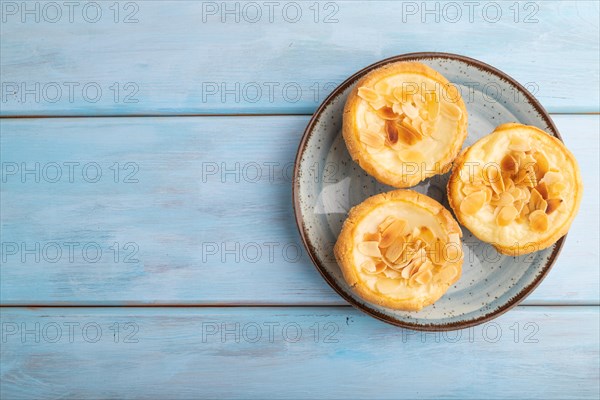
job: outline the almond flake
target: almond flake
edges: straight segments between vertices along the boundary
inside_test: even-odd
[[[412,118],[408,117],[407,120],[414,129],[421,135],[422,135],[422,131],[421,133],[420,129],[424,121],[418,114],[416,117]]]
[[[391,264],[390,267],[396,270],[396,271],[400,271],[402,270],[410,264],[412,260],[408,259],[405,255],[402,255],[396,262]]]
[[[422,263],[418,270],[419,273],[427,271],[432,271],[434,267],[434,265],[431,260],[427,259]]]
[[[536,163],[536,159],[534,158],[532,154],[525,153],[521,153],[520,160],[520,165],[525,168],[530,167],[533,169],[534,166],[535,168]]]
[[[429,245],[431,245],[435,242],[436,238],[432,230],[426,226],[422,226],[420,229],[420,233],[419,236],[423,241]]]
[[[429,120],[435,120],[438,118],[440,111],[440,104],[437,98],[437,94],[434,92],[429,92],[431,93],[426,93],[426,108]]]
[[[498,215],[502,208],[503,207],[495,207],[493,212],[493,216],[494,220],[496,219]]]
[[[566,189],[566,185],[562,182],[558,182],[553,184],[548,188],[549,196],[553,198],[558,197],[560,196],[562,192]]]
[[[375,264],[375,274],[383,272],[387,267],[387,265],[382,261],[380,261]]]
[[[385,123],[385,121],[380,118],[374,113],[369,112],[365,114],[365,121],[367,125],[368,126],[372,126],[377,127],[377,132],[378,132],[384,127]]]
[[[547,205],[544,199],[540,193],[534,188],[531,192],[531,197],[529,203],[531,209],[534,210],[540,210],[545,211],[546,205]]]
[[[409,277],[412,276],[416,274],[419,268],[422,263],[417,258],[413,258],[402,271],[402,272],[407,271]]]
[[[367,131],[363,131],[360,135],[360,141],[365,144],[378,150],[382,148],[384,148],[383,147],[385,143],[385,138],[381,135],[372,133]]]
[[[366,256],[375,257],[377,258],[382,256],[378,246],[378,242],[373,241],[370,241],[366,242],[362,242],[358,244],[358,248],[359,252]]]
[[[500,197],[498,193],[493,192],[491,197],[490,200],[490,204],[499,202]]]
[[[540,210],[544,212],[546,212],[547,208],[547,201],[545,200],[543,200],[539,202],[536,207],[536,210]]]
[[[496,218],[496,223],[500,226],[506,226],[510,224],[517,216],[519,214],[517,210],[514,206],[510,205],[511,206],[506,206],[501,208]]]
[[[537,180],[535,176],[534,168],[530,165],[519,170],[517,174],[514,179],[515,185],[526,186],[532,188],[537,185]]]
[[[527,140],[518,136],[513,136],[510,141],[509,149],[515,151],[526,152],[531,150],[531,147]]]
[[[426,120],[421,123],[420,128],[423,135],[428,136],[432,136],[434,132],[434,126],[432,121]]]
[[[520,214],[522,210],[525,205],[525,203],[521,200],[516,200],[514,204],[514,207],[518,210],[516,211]]]
[[[374,233],[365,233],[363,236],[363,241],[374,241],[379,242],[381,238],[381,234],[378,232]]]
[[[470,183],[466,183],[461,187],[461,191],[464,195],[468,195],[472,193],[481,191],[483,189],[481,186],[472,184]]]
[[[417,108],[408,103],[403,103],[402,105],[402,109],[403,111],[409,118],[414,119],[418,117],[419,117],[419,112]]]
[[[462,203],[460,203],[460,211],[465,214],[469,215],[473,215],[482,208],[486,198],[485,192],[481,191],[478,192],[472,193],[463,199]]]
[[[527,203],[524,203],[519,215],[520,218],[526,219],[530,213],[531,210],[530,209]]]
[[[391,107],[393,104],[397,104],[398,102],[396,98],[394,96],[392,92],[391,92],[384,95],[383,96],[386,100],[387,101],[389,106]]]
[[[401,103],[396,102],[392,104],[392,111],[398,115],[401,116],[405,115],[403,113],[403,112]]]
[[[523,181],[526,187],[527,186],[532,188],[536,186],[537,186],[537,180],[534,168],[533,166],[530,166],[526,168],[527,175]]]
[[[539,151],[538,151],[533,154],[533,158],[534,158],[536,162],[535,169],[536,177],[538,181],[541,180],[549,169],[549,163],[547,159],[543,153]]]
[[[401,277],[405,279],[409,279],[410,278],[413,267],[412,265],[408,265],[404,267],[401,272]]]
[[[505,191],[505,187],[502,175],[499,171],[495,166],[491,166],[486,169],[487,178],[491,186],[495,193],[499,194]]]
[[[560,173],[555,171],[549,171],[544,175],[543,180],[547,185],[549,187],[553,185],[562,181],[562,177]]]
[[[395,120],[400,118],[400,115],[396,114],[393,110],[393,109],[387,106],[385,106],[376,111],[376,114],[381,118],[385,120]]]
[[[392,262],[388,260],[384,257],[382,257],[381,261],[385,264],[387,265],[385,266],[393,269],[397,269],[397,265]]]
[[[421,94],[414,94],[412,97],[412,103],[414,103],[415,107],[420,108],[424,107],[426,103],[426,101],[425,97]]]
[[[392,263],[396,263],[400,258],[405,250],[406,242],[400,239],[393,242],[385,251],[385,258]]]
[[[417,143],[417,142],[421,140],[421,135],[411,126],[403,120],[400,124],[395,124],[398,131],[398,136],[400,140],[404,143],[408,145],[413,145]]]
[[[373,88],[375,92],[376,92],[381,95],[385,95],[391,92],[389,83],[385,80],[381,80],[375,84]]]
[[[397,279],[401,277],[401,274],[398,272],[392,269],[385,269],[383,272],[384,275],[388,278],[393,279]]]
[[[431,271],[426,271],[422,272],[419,272],[419,273],[415,275],[415,281],[420,284],[426,284],[430,282],[433,276]]]
[[[409,278],[408,285],[410,287],[414,287],[419,285],[416,281],[416,275],[413,275],[411,272],[411,277]]]
[[[516,186],[514,182],[510,177],[506,176],[506,178],[503,174],[503,181],[505,185],[505,191],[509,191],[515,187]]]
[[[531,197],[531,193],[529,189],[526,187],[521,187],[520,190],[522,194],[521,200],[522,199],[525,203],[529,203]]]
[[[508,154],[506,155],[505,155],[500,164],[501,170],[507,172],[511,174],[515,174],[518,172],[519,166],[518,162],[512,155]]]
[[[545,182],[541,182],[535,187],[534,191],[535,189],[540,194],[543,199],[548,199],[548,190],[547,186]]]
[[[378,228],[380,232],[382,232],[386,230],[389,225],[396,221],[396,218],[392,216],[387,216],[382,223],[379,224]]]
[[[544,211],[538,210],[534,210],[529,216],[529,223],[532,230],[538,232],[545,232],[548,228],[548,219],[547,215]]]
[[[370,103],[375,102],[381,97],[372,89],[364,86],[358,89],[358,96],[366,101]]]
[[[376,272],[376,268],[375,261],[372,259],[368,259],[361,264],[361,269],[364,270],[369,273],[374,273]]]
[[[427,252],[424,247],[421,247],[415,254],[412,261],[414,266],[419,267],[425,262],[428,260],[427,256]]]
[[[506,191],[509,193],[510,193],[515,200],[519,200],[523,198],[523,194],[520,188],[516,187],[514,187]]]
[[[560,207],[563,201],[562,199],[558,198],[554,198],[552,199],[548,199],[547,202],[546,214],[550,214],[556,210]]]
[[[403,261],[400,258],[397,263],[392,263],[388,261],[386,263],[389,267],[390,268],[398,272],[401,272],[402,270],[408,263]]]
[[[520,185],[524,185],[524,181],[527,177],[527,171],[524,169],[520,169],[517,173],[514,179],[515,184]]]
[[[367,125],[363,132],[375,135],[381,136],[382,130],[380,125],[371,123],[367,123]]]
[[[508,192],[503,192],[499,194],[499,198],[497,202],[492,202],[491,205],[496,206],[507,206],[511,205],[515,202],[515,198]]]
[[[392,92],[395,99],[400,103],[404,103],[410,101],[408,100],[412,98],[412,96],[405,92],[402,88],[403,87],[395,87]]]
[[[402,236],[404,230],[406,226],[406,221],[398,219],[393,222],[384,230],[379,243],[379,248],[386,248],[390,246],[394,241],[399,240],[405,240]]]
[[[392,145],[396,144],[398,141],[398,133],[397,124],[389,120],[387,120],[385,126],[385,130],[387,138],[388,143]]]
[[[492,197],[494,194],[493,190],[489,187],[485,187],[483,190],[485,194],[485,203],[489,203],[490,202]]]
[[[374,110],[378,110],[388,105],[388,102],[382,97],[381,97],[376,100],[377,101],[371,102],[369,104]]]

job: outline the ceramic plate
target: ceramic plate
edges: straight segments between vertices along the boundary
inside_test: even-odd
[[[476,325],[496,317],[522,301],[542,280],[548,272],[564,242],[564,237],[548,249],[520,257],[505,256],[476,238],[463,227],[463,244],[465,259],[461,278],[440,300],[418,312],[397,311],[364,301],[352,291],[345,281],[333,253],[333,247],[350,208],[371,196],[394,188],[379,183],[354,163],[348,153],[341,133],[343,109],[347,96],[359,79],[374,68],[396,61],[419,61],[437,70],[461,90],[469,115],[468,136],[464,145],[469,146],[482,137],[492,132],[497,125],[508,122],[517,122],[538,127],[560,139],[559,134],[549,115],[526,89],[504,73],[482,62],[462,56],[442,53],[412,53],[384,60],[359,71],[344,82],[324,101],[310,121],[300,144],[296,160],[293,193],[293,197],[296,219],[303,242],[313,262],[326,281],[348,302],[359,309],[386,322],[411,329],[424,330],[454,330]],[[412,189],[432,197],[450,210],[445,192],[449,174],[428,179]]]

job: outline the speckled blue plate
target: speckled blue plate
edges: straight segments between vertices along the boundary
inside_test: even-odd
[[[498,316],[518,304],[542,281],[554,262],[564,242],[564,237],[548,249],[520,257],[505,256],[476,238],[463,227],[463,244],[465,259],[461,279],[436,303],[418,312],[397,311],[364,301],[355,294],[346,283],[333,254],[333,247],[350,208],[372,195],[394,189],[376,181],[353,162],[348,153],[341,134],[343,108],[348,94],[360,78],[373,69],[395,61],[419,61],[437,70],[460,89],[469,114],[468,136],[465,142],[466,147],[493,131],[497,125],[508,122],[518,122],[538,127],[561,139],[559,134],[549,115],[526,89],[504,73],[480,61],[457,55],[441,53],[412,53],[383,60],[356,73],[340,85],[321,105],[307,126],[297,154],[293,187],[293,197],[296,219],[303,242],[315,266],[330,285],[353,306],[375,317],[392,324],[416,330],[454,330],[480,324]],[[412,189],[432,197],[450,210],[446,196],[446,186],[449,174],[428,179]]]

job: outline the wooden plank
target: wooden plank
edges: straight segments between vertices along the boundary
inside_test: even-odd
[[[0,195],[2,254],[0,273],[0,294],[3,305],[53,304],[60,305],[185,304],[294,304],[315,305],[344,304],[313,268],[298,237],[291,204],[291,167],[307,117],[149,117],[145,118],[0,119],[2,176]],[[599,271],[598,234],[598,155],[599,116],[554,116],[568,144],[581,164],[586,188],[582,206],[559,260],[543,284],[527,299],[526,304],[598,304]],[[63,174],[57,179],[57,165]],[[36,183],[36,167],[40,178]]]
[[[42,309],[2,308],[1,382],[0,395],[4,399],[57,398],[290,398],[442,398],[471,399],[492,398],[597,399],[599,390],[598,307],[520,307],[484,325],[461,331],[441,333],[422,333],[400,329],[375,320],[347,307],[330,308],[98,308]]]
[[[598,3],[594,1],[502,2],[401,2],[379,1],[365,3],[353,1],[247,2],[137,1],[80,3],[70,6],[60,2],[40,1],[27,5],[21,2],[2,1],[1,49],[2,115],[96,115],[242,113],[312,113],[332,88],[356,71],[374,62],[394,55],[422,51],[452,52],[476,58],[495,66],[528,86],[548,109],[554,112],[597,112],[600,108],[597,88],[599,84]]]

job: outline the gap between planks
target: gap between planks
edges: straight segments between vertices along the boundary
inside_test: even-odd
[[[310,116],[314,113],[209,113],[205,114],[199,113],[176,113],[168,114],[131,114],[123,115],[119,114],[97,115],[0,115],[0,119],[51,119],[72,118],[76,118],[80,119],[85,118],[138,118],[142,117],[157,118],[186,117],[272,117],[281,117]]]
[[[352,305],[338,304],[243,304],[172,304],[168,303],[164,304],[108,304],[104,305],[98,304],[58,304],[20,304],[0,305],[0,309],[29,308],[29,309],[48,308],[144,308],[195,308],[199,309],[210,308],[303,308],[342,308],[353,309]],[[514,308],[559,307],[600,307],[600,303],[592,304],[566,303],[547,303],[543,304],[528,304],[524,305],[520,304]]]
[[[171,114],[168,113],[164,114],[135,114],[119,115],[121,114],[107,115],[0,115],[0,119],[50,119],[73,118],[81,119],[86,118],[141,118],[145,117],[152,118],[191,117],[303,117],[309,117],[314,115],[314,113],[211,113],[204,114],[200,113],[175,113]],[[551,112],[550,115],[585,115],[587,116],[600,115],[600,112]]]

